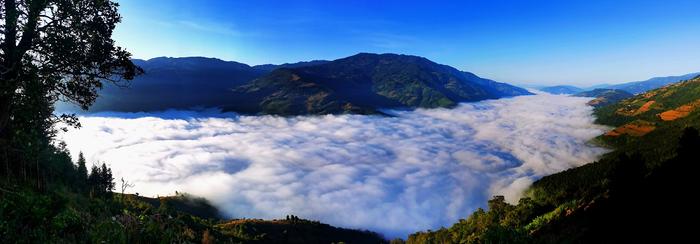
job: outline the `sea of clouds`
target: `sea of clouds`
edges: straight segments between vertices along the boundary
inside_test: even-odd
[[[150,196],[171,195],[176,191],[192,193],[209,199],[230,217],[267,218],[283,218],[288,213],[342,227],[368,229],[382,233],[389,237],[405,237],[412,232],[448,226],[485,204],[493,195],[504,195],[508,201],[516,202],[524,190],[535,180],[543,176],[594,161],[606,150],[587,144],[590,139],[604,132],[606,128],[593,124],[592,108],[584,104],[589,99],[539,93],[538,95],[462,104],[452,109],[420,109],[413,111],[389,111],[394,117],[379,116],[345,115],[284,117],[270,116],[243,116],[213,112],[171,111],[156,113],[98,113],[79,117],[83,126],[60,135],[75,158],[81,150],[90,162],[107,162],[112,168],[117,179],[122,177],[136,184],[130,191]]]

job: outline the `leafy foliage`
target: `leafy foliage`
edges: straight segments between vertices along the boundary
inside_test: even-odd
[[[283,220],[274,220],[268,221],[253,219],[244,219],[232,220],[216,225],[220,230],[227,235],[239,238],[246,242],[257,243],[386,243],[383,237],[373,232],[352,230],[335,227],[315,221],[301,219],[296,216],[292,215]]]
[[[60,99],[71,101],[85,109],[93,103],[104,80],[118,83],[132,79],[142,71],[130,61],[130,54],[123,49],[115,45],[111,37],[113,29],[120,19],[117,9],[117,4],[111,1],[97,1],[81,0],[77,1],[55,0],[5,0],[0,8],[0,14],[3,20],[0,26],[0,156],[3,163],[2,173],[10,180],[31,182],[39,188],[49,184],[51,180],[65,180],[48,178],[55,172],[44,172],[41,163],[52,154],[49,144],[56,131],[55,122],[62,121],[69,125],[79,126],[74,116],[57,116],[53,114],[54,103]],[[63,171],[69,170],[64,163],[58,170]]]
[[[109,197],[115,188],[114,179],[112,175],[111,169],[107,167],[104,162],[100,167],[93,165],[90,174],[87,179],[88,184],[90,188],[90,195],[92,196]]]
[[[84,195],[66,191],[57,191],[45,193],[39,193],[29,189],[21,189],[16,192],[3,194],[0,200],[0,239],[5,243],[97,243],[103,242],[116,243],[198,243],[207,235],[212,239],[235,241],[235,239],[227,238],[213,228],[214,221],[202,218],[175,210],[167,213],[160,212],[156,207],[133,196],[128,196],[124,198],[89,198]]]

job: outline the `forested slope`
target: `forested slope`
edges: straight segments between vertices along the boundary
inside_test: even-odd
[[[700,147],[700,137],[697,129],[700,125],[700,113],[694,108],[700,96],[700,79],[696,78],[644,93],[611,105],[596,108],[599,123],[619,127],[596,139],[616,149],[596,162],[544,177],[533,184],[517,205],[507,204],[499,195],[489,202],[487,210],[480,209],[452,226],[433,231],[418,232],[409,236],[408,243],[651,243],[696,239],[692,231],[693,227],[686,221],[697,218],[693,205],[682,198],[695,190],[694,176],[698,171],[698,151]]]

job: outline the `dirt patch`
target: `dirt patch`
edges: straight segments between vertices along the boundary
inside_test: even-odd
[[[623,125],[608,132],[604,135],[615,137],[623,135],[628,135],[638,137],[643,136],[654,130],[656,128],[652,123],[645,121],[635,121],[630,123]]]
[[[635,115],[636,115],[649,111],[651,106],[656,102],[652,100],[653,101],[649,101],[642,105],[635,113]]]
[[[621,108],[616,111],[616,113],[621,115],[628,116],[635,116],[646,112],[650,110],[652,105],[656,103],[653,99],[652,101],[648,101],[638,108],[637,109],[627,108]]]
[[[645,93],[642,95],[644,98],[648,98],[647,99],[652,97],[656,95],[657,93],[656,91],[653,91]]]
[[[683,105],[675,109],[670,110],[663,112],[659,114],[658,115],[659,118],[664,121],[671,121],[688,116],[691,113],[699,106],[700,106],[700,99],[695,101],[688,104]]]
[[[599,104],[605,103],[607,100],[607,99],[600,97],[598,98],[596,98],[588,102],[587,101],[587,105],[591,106],[595,106]]]
[[[325,101],[326,97],[328,97],[329,93],[325,92],[320,92],[308,97],[306,101],[306,105],[307,111],[313,111],[315,108],[319,106]]]

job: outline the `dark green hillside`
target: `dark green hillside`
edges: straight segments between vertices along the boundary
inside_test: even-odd
[[[45,192],[37,192],[29,188],[23,188],[3,186],[0,190],[0,240],[4,243],[151,243],[336,243],[385,243],[383,237],[374,232],[343,229],[313,221],[295,218],[291,220],[234,220],[224,221],[218,215],[218,210],[204,199],[183,195],[154,198],[141,197],[133,195],[112,194],[104,197],[90,197],[66,188],[58,189]]]
[[[288,63],[276,65],[274,64],[270,64],[256,65],[251,68],[268,73],[276,69],[283,68],[297,68],[307,66],[317,65],[326,63],[331,61],[323,60],[313,60],[311,61],[305,61],[293,63]]]
[[[682,118],[678,116],[687,116],[695,112],[696,103],[700,97],[697,96],[700,94],[700,78],[695,78],[689,80],[673,84],[646,92],[633,97],[622,102],[601,108],[595,112],[599,123],[617,126],[623,125],[630,121],[639,120],[644,120],[657,123],[664,121],[672,121]],[[682,109],[687,105],[687,111],[680,113],[662,113]]]
[[[446,65],[441,65],[421,57],[391,54],[374,54],[362,53],[353,56],[317,65],[295,68],[286,68],[278,69],[235,90],[239,101],[226,108],[232,111],[261,112],[267,114],[295,115],[302,114],[353,113],[373,113],[382,108],[413,107],[433,108],[438,107],[449,107],[465,101],[475,101],[519,95],[531,94],[523,89],[481,78],[469,73],[462,72]]]
[[[292,215],[283,220],[236,219],[224,222],[215,226],[222,232],[227,235],[236,237],[246,242],[255,243],[349,243],[388,243],[383,237],[373,232],[352,230],[335,227],[315,221],[301,219]]]
[[[502,97],[509,97],[533,94],[525,89],[508,84],[507,83],[499,82],[493,80],[480,77],[470,72],[461,71],[462,73],[467,80],[471,82],[475,83],[483,87],[489,92],[493,94],[497,94]]]
[[[627,92],[622,90],[610,89],[605,89],[600,88],[592,90],[581,92],[574,94],[574,96],[581,97],[591,97],[595,98],[586,104],[596,107],[600,107],[616,103],[620,101],[634,96],[633,94]]]
[[[700,125],[700,113],[693,108],[700,97],[700,79],[696,78],[644,93],[612,105],[596,108],[600,123],[620,127],[598,138],[616,149],[595,162],[541,178],[532,185],[518,204],[512,205],[504,202],[502,197],[496,197],[488,203],[488,210],[479,210],[448,228],[411,234],[408,243],[657,243],[692,240],[696,238],[693,231],[694,226],[686,221],[698,218],[691,204],[678,199],[695,191],[695,175],[699,170],[697,151],[700,147],[700,136],[697,129]]]

